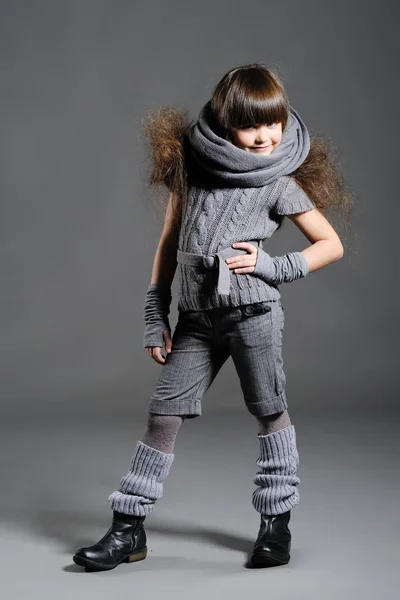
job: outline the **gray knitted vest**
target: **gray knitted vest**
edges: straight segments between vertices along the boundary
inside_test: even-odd
[[[258,240],[260,244],[272,235],[282,221],[284,215],[311,209],[315,206],[293,178],[288,176],[305,160],[310,148],[309,134],[297,112],[291,107],[288,123],[278,147],[269,155],[261,155],[244,151],[215,133],[211,127],[210,101],[200,111],[198,119],[191,129],[189,136],[191,156],[199,171],[209,175],[213,183],[194,183],[190,185],[185,209],[180,230],[178,247],[180,251],[209,257],[239,241]],[[179,289],[178,298],[178,310],[202,310],[224,306],[234,306],[267,300],[276,300],[281,297],[278,286],[266,282],[251,274],[236,274],[231,270],[229,295],[221,295],[217,288],[217,269],[208,267],[204,264],[193,266],[178,262]]]

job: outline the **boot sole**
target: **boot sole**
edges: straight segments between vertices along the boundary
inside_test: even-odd
[[[122,557],[117,563],[110,566],[101,564],[85,558],[78,555],[73,555],[73,561],[78,565],[94,571],[107,570],[112,570],[120,564],[124,562],[130,563],[139,561],[144,560],[147,556],[147,546],[136,551],[129,555]]]
[[[274,566],[279,566],[284,565],[289,563],[290,557],[286,559],[282,559],[272,555],[269,553],[264,553],[260,552],[250,557],[250,562],[258,566],[263,566],[267,567]]]

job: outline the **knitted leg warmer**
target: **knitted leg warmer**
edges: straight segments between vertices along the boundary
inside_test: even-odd
[[[155,501],[163,496],[163,480],[168,474],[175,456],[173,453],[168,454],[148,446],[141,441],[138,441],[132,458],[130,468],[127,474],[123,476],[120,482],[120,489],[112,493],[108,499],[113,510],[126,514],[138,516],[145,516],[153,512]]]
[[[254,482],[258,487],[253,493],[252,500],[253,506],[258,512],[270,516],[275,516],[292,509],[299,501],[300,496],[297,487],[300,482],[296,472],[299,461],[299,457],[296,445],[295,427],[291,425],[268,435],[258,434],[260,445],[260,456],[255,464],[262,469],[254,477]]]

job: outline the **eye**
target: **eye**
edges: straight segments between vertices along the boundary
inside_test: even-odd
[[[248,130],[253,129],[260,126],[258,124],[252,125],[248,124],[250,125],[244,125],[239,128],[243,130]],[[272,128],[276,127],[278,123],[277,122],[273,122],[271,123],[267,123],[266,125],[267,127]]]

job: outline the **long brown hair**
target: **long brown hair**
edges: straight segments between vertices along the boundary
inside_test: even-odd
[[[233,68],[224,75],[214,89],[211,99],[212,126],[216,133],[229,140],[231,128],[260,123],[282,122],[282,131],[286,127],[290,109],[289,101],[280,78],[272,69],[261,63],[257,63]],[[175,223],[179,227],[194,166],[188,148],[188,132],[193,123],[189,118],[187,109],[173,106],[164,106],[156,110],[149,111],[143,120],[145,139],[149,142],[151,157],[150,161],[151,169],[147,180],[150,186],[165,189],[172,193],[172,204]],[[354,201],[346,186],[336,147],[332,140],[310,131],[310,150],[305,160],[296,171],[291,174],[324,216],[336,222],[335,226],[342,230],[345,237],[354,233],[351,224],[351,210]],[[162,211],[165,203],[161,199]]]

